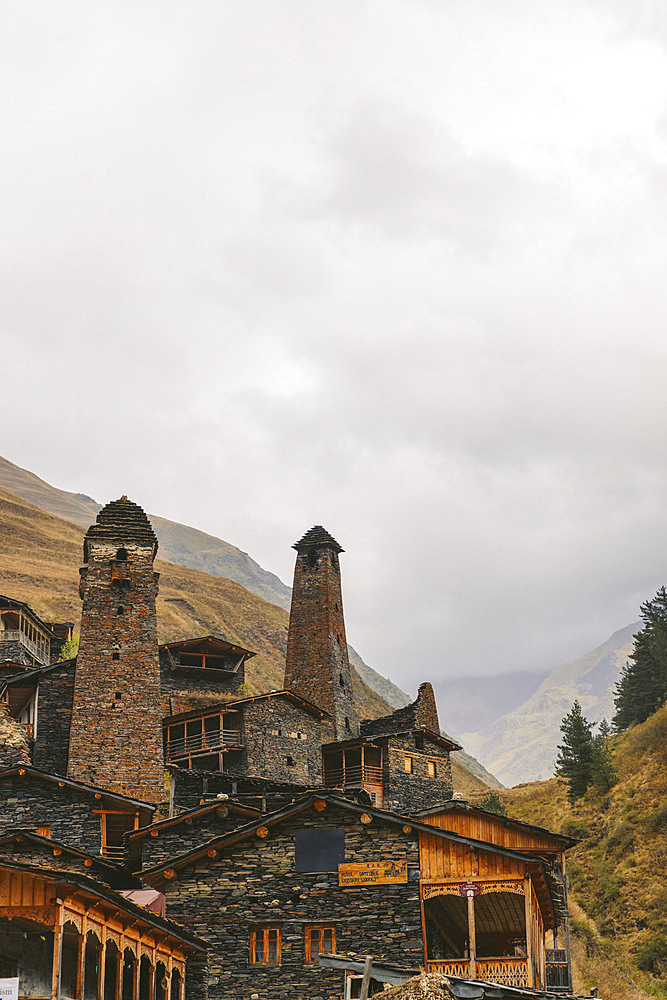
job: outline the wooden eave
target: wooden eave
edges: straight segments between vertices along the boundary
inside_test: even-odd
[[[19,765],[0,770],[0,781],[9,778],[20,778],[31,777],[64,787],[69,787],[95,798],[99,798],[103,805],[107,802],[118,803],[130,807],[126,811],[144,811],[151,815],[155,812],[156,806],[95,786],[84,784],[61,775],[57,775],[42,771],[30,765]]]
[[[28,844],[41,850],[46,854],[54,856],[54,849],[61,854],[65,854],[85,861],[89,860],[93,866],[101,872],[105,872],[117,879],[129,879],[137,883],[126,888],[143,888],[140,879],[128,872],[125,868],[97,855],[93,855],[60,841],[38,834],[33,830],[25,828],[16,827],[0,838],[0,853],[3,846],[21,848],[22,844]]]
[[[358,815],[366,813],[379,820],[403,827],[408,826],[414,831],[505,856],[532,866],[543,868],[542,860],[507,848],[455,834],[396,813],[391,813],[372,807],[359,805],[348,799],[339,797],[323,790],[309,793],[299,801],[270,814],[263,814],[253,822],[220,837],[214,838],[183,854],[164,861],[159,864],[136,872],[142,879],[150,881],[153,877],[162,885],[165,881],[163,873],[168,869],[177,870],[201,860],[212,860],[210,851],[221,851],[252,835],[261,826],[270,828],[309,809],[318,798]]]
[[[252,807],[244,806],[225,800],[220,800],[206,805],[194,808],[171,818],[131,831],[124,836],[130,841],[145,838],[155,831],[159,833],[163,831],[187,822],[194,822],[198,819],[215,812],[223,807],[232,812],[253,819],[261,815],[260,810]]]
[[[163,718],[163,727],[176,723],[203,716],[214,714],[218,711],[228,710],[263,700],[275,698],[286,698],[306,711],[322,719],[330,716],[327,712],[288,690],[280,690],[231,701],[221,701],[205,707]]]
[[[171,651],[189,651],[194,654],[207,653],[214,653],[215,649],[224,652],[233,652],[243,656],[244,660],[254,657],[256,653],[212,635],[209,635],[161,644],[159,648]]]
[[[108,908],[107,916],[115,912],[121,912],[132,918],[134,924],[144,924],[166,937],[178,940],[180,948],[185,946],[188,950],[206,952],[208,943],[174,921],[159,916],[146,908],[136,904],[92,877],[59,869],[45,869],[38,866],[14,861],[10,863],[0,859],[0,868],[9,871],[16,870],[56,884],[58,889],[73,889],[69,898],[79,897],[91,903],[104,914]]]
[[[351,749],[357,746],[372,744],[379,745],[377,741],[390,739],[393,737],[420,736],[444,746],[447,750],[454,751],[462,749],[460,745],[425,728],[421,727],[392,732],[386,732],[374,734],[365,734],[342,741],[335,741],[322,746],[323,751],[332,751],[338,749]]]
[[[558,846],[541,846],[538,850],[546,852],[557,852],[576,846],[580,841],[576,839],[550,831],[544,828],[508,817],[503,817],[495,813],[482,809],[479,806],[453,799],[440,805],[419,811],[415,815],[421,818],[429,816],[436,816],[459,812],[472,812],[499,821],[506,827],[514,827],[535,833],[553,841],[557,842]]]

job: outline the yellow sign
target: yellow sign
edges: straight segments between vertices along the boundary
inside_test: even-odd
[[[355,864],[339,864],[338,868],[339,874],[339,886],[366,886],[384,884],[396,884],[408,882],[407,867],[407,860],[400,861],[378,861]]]

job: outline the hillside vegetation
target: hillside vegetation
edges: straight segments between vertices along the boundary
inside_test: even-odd
[[[585,992],[598,985],[601,997],[628,1000],[650,996],[667,997],[667,745],[667,704],[646,721],[613,738],[613,759],[618,781],[606,796],[592,789],[572,807],[568,805],[565,785],[557,779],[520,785],[498,793],[510,816],[550,828],[580,839],[580,843],[567,854],[573,934],[575,990]]]
[[[160,573],[160,590],[157,603],[159,636],[162,642],[196,635],[217,634],[258,654],[247,662],[247,680],[254,692],[282,688],[289,614],[284,609],[264,600],[233,581],[157,559],[156,568]],[[82,529],[0,488],[0,593],[25,601],[46,620],[69,620],[78,627],[81,610],[78,588],[79,568],[81,564],[83,535]],[[353,687],[361,718],[374,718],[391,713],[392,708],[362,680],[353,666]],[[463,766],[467,756],[462,754],[463,761],[453,761],[454,787],[467,796],[487,789],[486,783]]]

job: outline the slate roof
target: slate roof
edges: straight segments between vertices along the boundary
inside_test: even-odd
[[[320,547],[327,547],[332,548],[338,553],[345,551],[340,545],[326,529],[320,525],[316,525],[306,532],[303,537],[291,547],[300,552],[311,548]]]
[[[119,499],[109,503],[97,514],[96,523],[90,526],[86,534],[86,539],[98,539],[120,544],[124,542],[155,547],[153,551],[157,551],[157,539],[147,515],[141,507],[124,496]]]

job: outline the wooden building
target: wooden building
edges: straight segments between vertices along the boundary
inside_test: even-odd
[[[190,961],[190,978],[202,981],[205,944],[189,931],[137,904],[92,878],[70,871],[0,860],[0,977],[19,977],[21,997],[49,1000],[64,998],[87,1000],[185,1000],[187,966]]]

